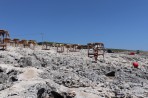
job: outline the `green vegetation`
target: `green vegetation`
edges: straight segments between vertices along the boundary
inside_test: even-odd
[[[38,42],[38,45],[47,44],[64,44],[64,43],[52,42],[48,42],[44,41],[46,42]]]
[[[131,50],[123,49],[119,49],[107,48],[108,49],[112,50],[114,52],[119,52],[132,51],[137,51],[135,50]]]

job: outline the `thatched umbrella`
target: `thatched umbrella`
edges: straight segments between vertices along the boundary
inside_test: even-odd
[[[7,38],[11,36],[9,35],[8,31],[2,30],[0,30],[0,36],[4,37],[3,38],[3,44],[4,42],[4,38]]]
[[[20,40],[16,38],[12,40],[15,44],[15,47],[18,46]]]

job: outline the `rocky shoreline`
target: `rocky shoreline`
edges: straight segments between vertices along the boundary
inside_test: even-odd
[[[105,53],[105,57],[104,59],[100,56],[97,63],[93,63],[93,59],[87,57],[87,50],[81,50],[80,52],[66,53],[68,52],[62,53],[56,53],[56,51],[53,47],[49,50],[41,50],[41,47],[39,47],[34,50],[27,48],[16,47],[16,48],[12,47],[8,47],[8,51],[0,51],[0,98],[148,98],[148,56],[143,54],[144,55],[135,55],[131,56],[126,53]],[[140,64],[139,68],[134,68],[131,63],[136,61]]]

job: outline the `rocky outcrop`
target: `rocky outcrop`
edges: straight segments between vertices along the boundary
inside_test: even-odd
[[[100,55],[97,63],[93,63],[94,59],[87,57],[87,50],[81,50],[80,52],[70,53],[56,53],[55,49],[45,50],[33,50],[26,48],[17,48],[9,47],[7,51],[0,51],[0,98],[59,98],[140,98],[144,98],[148,97],[148,59],[147,55],[130,55],[122,53],[106,53],[104,61]],[[138,68],[134,68],[131,63],[135,61],[138,62],[140,66]]]

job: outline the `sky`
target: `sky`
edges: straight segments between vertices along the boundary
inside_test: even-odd
[[[105,47],[108,48],[129,49],[140,50],[148,50],[148,0],[0,0],[0,29],[8,30],[12,39],[14,38],[27,39],[27,40],[31,39],[35,40],[39,42],[41,41],[62,42],[67,43],[86,44],[92,42],[100,42],[104,43]]]

